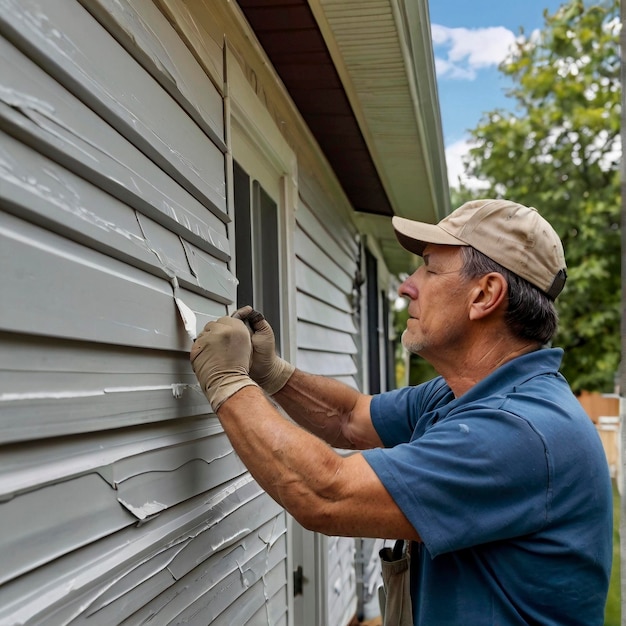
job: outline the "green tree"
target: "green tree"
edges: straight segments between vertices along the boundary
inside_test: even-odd
[[[516,103],[513,111],[496,110],[485,114],[471,134],[476,147],[471,150],[465,165],[469,174],[481,179],[490,186],[480,194],[484,197],[505,197],[536,208],[552,223],[563,240],[568,268],[568,282],[557,302],[560,320],[559,330],[554,342],[565,349],[563,371],[574,390],[611,391],[619,365],[620,345],[620,133],[621,99],[619,35],[619,0],[610,0],[588,7],[580,0],[572,0],[551,15],[544,11],[544,26],[538,35],[525,36],[522,30],[514,53],[499,69],[511,79],[513,85],[508,94]]]

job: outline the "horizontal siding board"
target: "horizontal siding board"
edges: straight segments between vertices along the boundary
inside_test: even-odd
[[[121,388],[106,388],[94,391],[82,397],[70,397],[77,394],[67,393],[68,397],[63,397],[66,392],[54,392],[38,394],[25,394],[24,398],[14,400],[12,391],[0,399],[2,414],[0,419],[1,441],[5,443],[30,440],[45,436],[59,436],[181,418],[191,415],[203,416],[211,412],[210,406],[201,393],[192,391],[195,386],[191,381],[187,383],[178,382],[151,390],[143,390],[131,387]]]
[[[298,258],[326,278],[344,293],[349,294],[352,289],[354,274],[349,274],[350,267],[345,267],[339,266],[335,260],[330,258],[307,234],[300,229],[297,229],[294,236],[294,249]]]
[[[351,299],[349,294],[344,292],[326,278],[311,267],[300,260],[296,258],[295,260],[296,282],[299,290],[302,292],[317,298],[339,309],[349,313],[351,312]]]
[[[350,268],[354,263],[356,256],[353,250],[346,250],[336,241],[335,237],[339,233],[345,232],[346,228],[346,224],[329,224],[321,221],[321,216],[315,214],[311,208],[305,203],[301,202],[296,213],[296,220],[298,225],[318,246],[322,250],[341,267],[346,268]]]
[[[0,166],[0,199],[18,215],[46,225],[53,231],[126,263],[167,279],[176,276],[180,284],[189,287],[206,296],[224,303],[232,302],[236,288],[236,279],[228,270],[224,261],[226,238],[219,242],[221,260],[206,253],[162,225],[141,214],[75,175],[58,166],[6,135],[0,134],[0,158],[7,167]]]
[[[247,622],[245,626],[266,626],[270,624],[273,626],[287,626],[288,622],[288,604],[285,595],[285,590],[281,587],[272,597],[267,600],[266,604],[255,613]]]
[[[225,81],[224,76],[224,32],[219,23],[210,14],[206,20],[198,20],[187,5],[177,0],[155,0],[157,4],[167,17],[170,22],[176,25],[176,30],[187,43],[188,47],[193,50],[204,70],[212,79],[214,84],[223,90]]]
[[[181,607],[177,619],[182,619],[185,611],[194,612],[203,601],[213,600],[211,611],[217,608],[213,595],[220,587],[225,579],[241,577],[243,570],[253,571],[253,577],[258,577],[263,564],[261,560],[269,558],[269,550],[256,533],[247,541],[245,553],[241,547],[234,547],[217,553],[201,563],[182,579],[186,586],[175,582],[167,566],[167,561],[156,563],[146,562],[141,569],[125,577],[99,596],[97,602],[92,603],[85,615],[96,619],[100,624],[111,623],[120,624],[124,619],[131,623],[137,623],[138,613],[143,614],[142,600],[158,596],[155,590],[173,598],[169,604],[177,604],[168,619]],[[285,558],[285,545],[273,552],[272,559]],[[276,524],[277,519],[273,518],[257,529],[261,535],[269,526]],[[167,611],[163,609],[157,615],[157,620],[165,620]],[[138,583],[149,588],[142,590],[138,587]],[[164,553],[159,556],[170,556]],[[176,596],[171,595],[178,591]],[[177,549],[177,545],[171,551]]]
[[[297,303],[298,319],[317,324],[322,327],[338,330],[356,335],[357,331],[351,316],[327,304],[298,291],[297,298]]]
[[[0,506],[0,528],[12,531],[0,533],[0,551],[3,565],[0,574],[0,585],[48,562],[134,523],[136,519],[121,507],[113,495],[113,491],[99,475],[91,474],[56,484],[16,497]]]
[[[117,347],[104,344],[90,344],[51,338],[0,333],[0,442],[17,441],[135,426],[149,422],[159,422],[206,414],[211,408],[204,395],[200,392],[186,353]]]
[[[132,578],[137,568],[142,566],[147,574],[151,569],[151,565],[143,565],[153,560],[153,572],[162,571],[155,564],[164,565],[160,555],[166,552],[171,554],[166,570],[170,577],[168,590],[185,587],[184,576],[200,566],[209,574],[219,578],[220,572],[216,565],[224,556],[224,550],[235,550],[235,557],[241,557],[241,527],[251,532],[271,520],[272,528],[281,510],[247,474],[231,483],[198,496],[162,513],[141,526],[133,525],[57,559],[0,587],[0,623],[40,623],[44,618],[52,623],[65,623],[61,615],[75,617],[83,611],[88,612],[111,587],[114,583],[124,587],[122,581],[126,575]],[[128,584],[127,591],[122,593],[118,607],[123,606],[125,601],[133,598],[133,584]],[[57,621],[51,616],[59,616]]]
[[[152,598],[166,591],[173,583],[172,575],[166,568],[173,555],[179,550],[178,546],[173,546],[144,562],[107,588],[101,590],[94,601],[94,590],[90,589],[84,593],[85,602],[81,605],[89,607],[73,619],[69,617],[68,624],[118,624],[143,606]],[[77,614],[78,602],[73,602],[58,609],[56,617],[60,620],[64,618],[64,614]]]
[[[246,469],[239,458],[231,451],[211,459],[203,458],[200,445],[194,442],[191,452],[200,458],[191,457],[181,462],[181,466],[169,468],[147,466],[142,473],[130,477],[115,485],[118,501],[138,519],[143,520],[166,509],[222,483],[225,477],[235,477],[244,473]]]
[[[168,176],[151,160],[89,108],[67,91],[45,72],[11,45],[6,39],[0,37],[0,60],[4,69],[2,78],[3,88],[0,92],[0,127],[41,154],[155,220],[212,254],[228,259],[229,251],[223,214],[216,216],[176,182]],[[37,160],[25,149],[13,156],[14,141],[10,149],[3,150],[2,161],[3,187],[26,181],[30,175],[35,181],[44,174],[43,165],[46,159]],[[30,166],[23,155],[27,155],[35,161]],[[9,145],[8,139],[3,136],[0,145]],[[37,177],[31,173],[31,169],[37,170]],[[63,202],[59,208],[68,208]]]
[[[164,16],[153,3],[140,0],[127,0],[123,3],[116,0],[78,0],[167,91],[222,150],[226,152],[224,133],[223,106],[222,97]]]
[[[354,375],[358,372],[353,359],[348,355],[298,349],[297,356],[297,367],[302,370],[307,372],[329,376],[341,376]]]
[[[192,541],[186,543],[183,549],[177,554],[168,567],[172,574],[177,580],[181,580],[218,549],[224,547],[236,545],[240,563],[244,562],[254,551],[248,553],[246,549],[245,538],[257,531],[265,550],[270,547],[264,537],[264,533],[259,530],[262,525],[271,522],[272,533],[278,524],[283,530],[286,524],[283,509],[263,492],[259,491],[255,497],[245,500],[245,494],[243,490],[238,494],[241,504],[226,516],[222,517],[221,524],[211,525],[206,531],[202,530]],[[213,574],[217,579],[217,571]]]
[[[299,348],[304,349],[356,355],[358,351],[352,334],[321,327],[311,323],[300,321],[297,324],[297,344]]]
[[[262,540],[263,531],[275,527],[278,521],[284,527],[284,515],[280,513],[280,507],[268,505],[269,498],[263,495],[237,511],[225,525],[234,536],[228,540],[230,545],[239,544],[226,554],[220,553],[207,557],[216,550],[206,543],[215,539],[210,530],[198,537],[197,541],[202,540],[202,545],[196,547],[193,541],[186,544],[183,574],[176,567],[176,559],[182,559],[181,554],[167,567],[176,580],[169,588],[126,619],[116,622],[122,624],[137,624],[149,618],[156,619],[157,623],[170,623],[175,620],[184,622],[193,614],[201,614],[204,624],[210,623],[233,602],[240,601],[242,596],[247,595],[246,578],[252,583],[267,572],[269,559],[285,560],[286,556],[285,540],[276,543],[274,549]],[[224,532],[216,528],[215,535],[220,536]]]
[[[169,595],[180,587],[180,592],[184,593],[195,582],[197,592],[204,591],[208,594],[218,584],[218,580],[237,573],[241,576],[240,567],[247,567],[252,555],[259,555],[267,548],[258,536],[277,523],[275,517],[260,527],[257,534],[252,534],[246,543],[248,550],[245,555],[240,547],[233,547],[218,552],[201,563],[183,579],[186,588],[175,582],[167,567],[167,560],[161,563],[147,562],[133,572],[114,584],[98,597],[97,601],[92,603],[85,615],[91,619],[89,623],[95,622],[99,624],[120,624],[124,619],[129,624],[136,624],[137,614],[143,607],[146,601],[164,592]],[[168,552],[160,556],[169,557]],[[175,550],[176,546],[169,551]]]
[[[318,181],[302,167],[299,171],[298,187],[299,191],[299,208],[307,208],[315,214],[317,220],[325,225],[326,229],[347,254],[351,258],[357,258],[359,251],[358,231],[352,220],[352,209],[347,202],[340,202],[339,198],[331,192],[322,189]]]
[[[206,490],[220,484],[212,482],[219,476],[233,478],[245,472],[245,467],[235,453],[224,432],[203,437],[196,436],[185,441],[164,440],[162,446],[143,446],[110,464],[109,471],[103,477],[122,494],[125,490],[129,493],[137,489],[137,484],[132,482],[137,479],[141,479],[142,487],[147,492],[158,488],[167,495],[168,500],[174,498],[169,507],[197,494],[186,494],[187,489],[197,489],[192,485],[182,486],[183,481],[177,480],[173,483],[149,486],[160,473],[165,480],[168,473],[174,474],[185,468],[186,465],[200,462],[206,466],[216,467],[215,476],[202,476],[203,470],[198,467],[198,484]],[[228,472],[223,469],[217,471],[217,465],[226,460],[233,460]]]
[[[0,330],[48,335],[157,349],[187,350],[189,341],[180,323],[170,283],[100,253],[0,212],[0,266],[7,268],[0,278],[1,291],[8,296],[0,301]],[[193,298],[191,293],[187,299],[192,310],[202,305],[200,322],[226,314],[224,305],[205,298]],[[41,306],[46,306],[46,324],[41,326]],[[23,259],[19,265],[12,262],[15,258]]]
[[[87,11],[74,0],[0,0],[0,33],[24,51],[60,83],[95,111],[205,205],[226,215],[224,155],[221,151],[171,97],[112,37]],[[44,22],[39,21],[42,14],[46,17]],[[108,61],[102,64],[103,54]]]
[[[144,453],[138,445],[134,455],[78,476],[65,476],[58,482],[14,496],[0,507],[0,527],[14,530],[0,536],[0,549],[4,555],[0,583],[8,580],[133,523],[133,517],[143,520],[244,474],[245,466],[234,453],[224,433],[216,436],[168,445]],[[3,469],[3,484],[14,478]],[[49,511],[44,517],[41,511]],[[133,514],[130,518],[126,510]]]
[[[263,577],[254,580],[246,571],[244,581],[251,585],[243,597],[239,598],[211,622],[195,619],[192,623],[196,626],[203,626],[209,623],[215,626],[230,626],[234,624],[246,624],[255,623],[250,621],[262,607],[265,612],[265,621],[255,622],[260,625],[274,624],[268,618],[266,605],[269,598],[282,591],[283,600],[286,604],[286,573],[285,563],[274,558],[267,561],[271,568]]]
[[[216,419],[189,419],[163,424],[151,424],[149,428],[128,427],[105,432],[74,436],[58,437],[20,444],[4,445],[0,450],[0,502],[9,500],[19,494],[85,474],[97,473],[111,485],[115,485],[115,477],[119,470],[114,469],[121,461],[128,463],[128,459],[143,458],[150,452],[170,448],[181,449],[193,448],[196,442],[200,447],[209,437],[213,443],[222,442],[224,455],[233,448],[226,441],[226,437]]]
[[[360,387],[355,377],[353,376],[334,376],[335,379],[360,392]]]
[[[10,171],[0,168],[0,200],[17,215],[46,227],[50,230],[128,264],[165,278],[177,276],[180,283],[216,300],[231,302],[236,288],[236,279],[228,270],[224,261],[213,257],[151,219],[142,215],[114,198],[7,136],[0,133],[0,157],[6,165],[10,159]],[[14,227],[19,229],[18,222],[13,221]]]

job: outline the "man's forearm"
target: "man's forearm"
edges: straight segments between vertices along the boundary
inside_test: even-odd
[[[401,537],[419,540],[419,536],[361,454],[342,456],[318,438],[283,417],[257,387],[249,386],[242,389],[225,401],[217,413],[224,429],[235,450],[251,473],[264,490],[287,510],[305,528],[333,535],[394,538]]]
[[[324,500],[334,498],[332,487],[341,459],[328,445],[282,417],[258,389],[250,388],[231,397],[218,412],[218,416],[237,453],[264,490],[298,519],[309,509],[318,510]]]
[[[380,446],[381,442],[372,425],[369,415],[369,403],[371,398],[340,382],[323,376],[308,374],[296,369],[285,385],[273,398],[295,422],[334,447],[346,449],[365,449]]]

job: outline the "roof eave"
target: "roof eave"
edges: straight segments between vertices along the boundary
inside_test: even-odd
[[[364,2],[337,2],[333,0],[308,0],[354,113],[390,203],[394,215],[435,223],[450,212],[444,145],[427,4],[425,0],[368,0]],[[390,271],[397,273],[407,270],[413,261],[410,254],[399,247],[388,218],[361,212],[357,218],[363,231],[378,239]]]

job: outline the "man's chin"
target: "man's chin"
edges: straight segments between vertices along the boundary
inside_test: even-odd
[[[408,329],[405,329],[401,337],[401,342],[403,346],[409,353],[418,355],[423,350],[424,346],[422,342],[419,342],[409,335]]]

